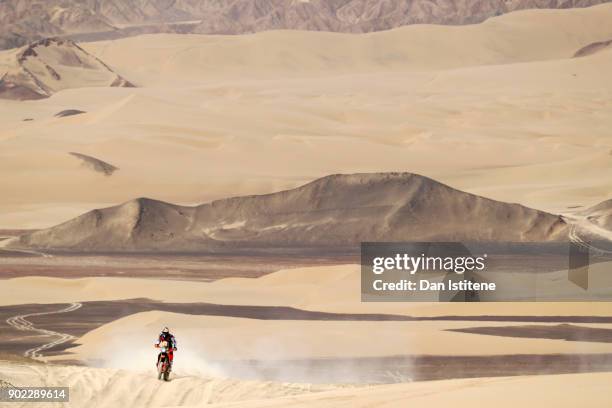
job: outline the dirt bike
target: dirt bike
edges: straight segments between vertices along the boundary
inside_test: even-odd
[[[160,380],[169,381],[170,371],[171,373],[171,365],[169,357],[169,353],[170,351],[166,345],[160,345],[160,349],[161,349],[160,353],[158,357],[157,369],[158,373],[158,379]]]

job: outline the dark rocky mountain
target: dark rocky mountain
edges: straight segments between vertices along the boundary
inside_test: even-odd
[[[132,87],[131,83],[116,73],[104,63],[70,40],[52,38],[37,41],[23,48],[16,53],[13,63],[0,78],[0,98],[6,99],[27,100],[47,98],[56,92],[65,89],[91,86],[96,87]]]
[[[463,192],[422,176],[408,173],[376,173],[371,174],[335,175],[322,178],[295,189],[264,195],[229,198],[193,207],[180,206],[145,198],[137,199],[117,206],[91,211],[61,225],[23,235],[8,246],[84,252],[185,251],[209,251],[284,248],[324,247],[328,249],[358,246],[361,241],[542,241],[568,239],[568,226],[559,216],[521,206],[492,200]]]
[[[415,23],[439,24],[466,24],[480,22],[490,17],[521,9],[585,7],[609,1],[605,0],[0,0],[0,48],[10,48],[20,46],[42,37],[91,33],[104,33],[90,38],[111,38],[142,33],[175,31],[180,32],[238,34],[277,29],[322,30],[340,32],[366,32],[384,30]],[[191,21],[195,23],[184,25],[167,25],[181,21]]]

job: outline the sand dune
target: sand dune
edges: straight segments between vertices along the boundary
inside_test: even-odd
[[[591,43],[580,49],[574,54],[574,57],[581,57],[594,54],[601,51],[606,49],[612,45],[612,40],[606,40],[608,41],[603,41]]]
[[[80,407],[88,406],[103,407],[165,407],[175,405],[180,401],[181,406],[196,406],[204,404],[239,401],[295,395],[329,389],[330,387],[312,385],[286,384],[188,376],[161,385],[155,377],[154,363],[153,369],[146,372],[130,370],[102,369],[95,369],[83,367],[71,367],[36,365],[12,364],[0,361],[0,370],[3,379],[17,386],[70,386],[70,405]],[[44,404],[29,404],[29,406],[49,406],[48,402]]]
[[[534,315],[551,316],[612,316],[612,309],[607,302],[577,302],[555,303],[551,302],[479,303],[407,303],[386,302],[362,303],[360,292],[360,267],[356,265],[340,265],[289,269],[276,272],[256,279],[246,278],[228,278],[209,283],[129,278],[96,278],[68,279],[37,277],[14,278],[2,281],[6,293],[0,300],[0,305],[39,304],[147,298],[169,302],[187,303],[204,302],[217,304],[255,306],[285,306],[314,311],[341,313],[378,313],[417,316],[472,315],[530,316]],[[592,271],[592,282],[605,291],[610,287],[610,278],[605,264],[600,268]],[[548,283],[552,292],[571,293],[572,285],[554,274]]]
[[[344,388],[304,385],[279,384],[248,381],[219,380],[188,377],[178,379],[162,386],[147,373],[136,373],[122,370],[96,369],[82,367],[32,366],[2,362],[0,366],[4,378],[15,384],[34,383],[53,385],[71,385],[71,403],[76,406],[91,405],[92,401],[99,407],[129,406],[134,407],[249,407],[366,407],[376,406],[403,407],[415,404],[433,406],[451,405],[461,407],[470,407],[483,404],[495,404],[495,406],[513,408],[520,405],[529,406],[536,404],[540,406],[600,408],[607,407],[608,399],[606,391],[610,381],[609,373],[568,374],[531,377],[483,378]]]
[[[91,406],[92,402],[98,407],[130,406],[135,407],[247,407],[367,407],[376,406],[403,407],[407,406],[424,407],[451,405],[459,407],[470,407],[485,404],[511,408],[536,404],[545,407],[552,406],[562,408],[580,406],[590,408],[603,408],[609,404],[607,390],[610,380],[610,373],[598,373],[500,378],[488,378],[453,380],[361,387],[339,387],[266,383],[250,381],[216,380],[193,377],[180,378],[162,386],[147,373],[137,373],[121,370],[15,364],[0,362],[0,369],[5,379],[17,385],[25,384],[66,385],[71,386],[71,404],[77,406]]]
[[[78,115],[86,113],[86,112],[76,109],[66,109],[68,110],[63,110],[59,112],[54,115],[55,117],[60,118]]]
[[[582,213],[587,216],[588,220],[603,228],[607,230],[612,231],[612,200],[607,200],[587,209]]]
[[[121,370],[14,364],[2,362],[0,366],[4,378],[17,385],[24,384],[67,385],[71,386],[71,404],[77,406],[90,406],[93,402],[98,407],[130,406],[135,407],[247,407],[367,407],[376,406],[403,407],[407,406],[422,407],[451,405],[459,407],[472,407],[476,405],[491,404],[502,407],[530,406],[534,404],[545,407],[552,406],[562,408],[579,406],[591,408],[602,408],[608,405],[607,389],[610,379],[610,373],[597,373],[522,377],[465,379],[388,385],[355,387],[339,387],[266,383],[251,381],[218,380],[193,377],[180,378],[162,386],[148,373],[137,373]]]
[[[612,51],[597,44],[612,39],[612,4],[578,10],[540,10],[507,14],[474,26],[448,27],[422,25],[363,35],[277,31],[245,36],[151,35],[84,45],[93,71],[47,63],[47,54],[29,68],[40,74],[44,87],[25,81],[23,95],[50,98],[28,101],[0,100],[0,173],[11,177],[0,177],[0,227],[49,227],[95,208],[126,204],[94,211],[60,226],[28,236],[23,242],[38,247],[89,249],[196,248],[259,242],[268,246],[288,242],[292,245],[402,238],[552,239],[567,236],[567,228],[556,214],[584,212],[587,222],[609,229],[609,204],[592,205],[610,199],[612,103]],[[528,355],[538,369],[549,369],[534,356],[575,356],[580,364],[590,353],[612,354],[612,342],[477,335],[481,321],[379,321],[268,320],[155,312],[132,314],[101,326],[79,338],[71,356],[105,368],[0,363],[0,377],[19,385],[70,385],[74,406],[236,406],[245,407],[496,406],[609,407],[609,373],[503,378],[485,378],[346,388],[221,379],[230,372],[218,360],[264,359],[286,369],[286,360],[378,359],[400,354],[480,358],[488,365],[505,354]],[[610,303],[362,303],[358,265],[283,270],[257,279],[231,278],[210,283],[110,278],[66,279],[31,277],[3,280],[1,303],[20,315],[19,305],[59,303],[111,300],[145,297],[168,302],[204,302],[232,305],[288,306],[305,310],[345,313],[382,313],[421,316],[612,316]],[[170,325],[181,341],[175,380],[162,385],[152,376],[153,338],[163,325]],[[110,178],[99,172],[85,171],[69,152],[107,161],[122,169]],[[409,175],[329,177],[304,186],[305,182],[333,173],[406,172],[425,174],[433,179]],[[113,78],[96,63],[98,59],[112,67],[112,74],[135,81],[142,88],[110,88]],[[609,265],[602,265],[589,276],[596,290],[610,288]],[[563,275],[552,273],[550,289],[575,290]],[[12,67],[18,51],[0,52],[0,73]],[[576,323],[565,330],[609,329],[610,324]],[[78,23],[83,16],[57,12],[57,22]],[[506,326],[515,331],[520,322],[486,322],[489,331]],[[335,378],[339,381],[356,367],[345,363]],[[64,109],[87,112],[62,118],[53,116]],[[589,55],[572,59],[578,49]],[[69,82],[58,84],[52,72]],[[360,14],[347,10],[344,18]]]
[[[386,71],[407,72],[452,69],[471,66],[509,64],[567,58],[571,58],[577,50],[592,43],[612,38],[612,30],[608,23],[612,17],[612,5],[604,4],[590,8],[558,11],[548,10],[529,10],[492,18],[480,24],[464,26],[412,25],[388,31],[360,35],[318,32],[290,31],[273,31],[244,36],[148,35],[116,41],[107,41],[83,44],[85,48],[113,66],[125,69],[125,75],[143,84],[178,84],[188,79],[194,81],[206,81],[212,78],[246,78],[274,80],[281,76],[291,77],[340,75]]]
[[[81,160],[85,166],[97,172],[99,172],[107,176],[113,175],[112,174],[119,169],[118,168],[108,163],[94,157],[89,156],[74,152],[68,153]]]
[[[612,9],[609,4],[583,10],[519,12],[467,27],[414,26],[360,36],[310,32],[272,32],[240,37],[152,35],[83,45],[86,50],[144,88],[88,88],[63,90],[49,99],[33,102],[0,101],[0,171],[11,176],[0,179],[0,189],[8,193],[0,205],[0,225],[7,227],[49,227],[90,210],[144,196],[186,205],[237,195],[258,194],[292,188],[321,176],[341,172],[409,171],[423,174],[471,193],[558,213],[578,204],[587,207],[609,198],[609,166],[610,88],[607,72],[612,68],[612,54],[606,50],[581,58],[570,58],[582,46],[612,38],[609,21]],[[83,170],[65,153],[72,151],[101,158],[122,169],[111,178]],[[59,119],[52,116],[62,109],[80,109],[88,114]],[[9,57],[0,52],[0,66]]]
[[[237,363],[255,359],[264,367],[269,366],[282,378],[304,378],[299,365],[293,366],[287,361],[316,361],[322,359],[341,359],[332,372],[317,375],[337,381],[359,381],[359,370],[350,362],[362,358],[376,359],[404,355],[453,356],[498,358],[507,354],[575,355],[612,352],[612,343],[505,337],[494,337],[456,331],[482,326],[482,322],[458,321],[405,322],[393,321],[317,321],[267,320],[189,315],[155,311],[134,314],[111,322],[83,335],[67,356],[46,357],[49,361],[75,359],[106,369],[75,367],[18,367],[24,374],[20,377],[2,365],[2,378],[18,383],[27,378],[29,384],[49,377],[73,388],[73,403],[78,404],[96,394],[99,406],[122,404],[154,406],[158,404],[188,406],[198,406],[204,402],[241,401],[240,406],[256,405],[323,404],[328,398],[320,401],[301,396],[297,399],[285,400],[282,396],[314,391],[323,391],[328,387],[222,380],[229,375],[250,378],[260,376],[260,371]],[[574,303],[404,304],[398,303],[376,304],[361,303],[359,296],[359,266],[349,265],[285,270],[256,279],[231,278],[211,283],[97,278],[73,280],[31,277],[3,281],[6,294],[0,301],[6,304],[20,304],[25,302],[52,303],[85,300],[149,297],[175,302],[209,302],[252,305],[289,305],[306,309],[366,313],[390,313],[420,315],[482,315],[609,316],[612,312],[607,303]],[[181,342],[175,372],[177,378],[161,393],[151,394],[152,387],[159,387],[150,373],[155,350],[142,345],[150,344],[156,332],[164,325],[170,325]],[[377,387],[328,392],[333,401],[338,394],[351,405],[384,397]],[[532,378],[516,377],[512,379],[494,379],[453,380],[454,389],[462,388],[464,383],[476,387],[474,397],[487,392],[489,382],[519,381],[526,391]],[[486,327],[511,327],[525,325],[519,322],[489,322]],[[411,394],[409,388],[401,388],[409,401],[419,401],[421,393]],[[548,393],[539,393],[535,387],[530,393],[532,398],[551,398]],[[445,383],[435,383],[434,395],[442,395]],[[610,328],[605,324],[577,324],[581,327]],[[113,393],[105,391],[108,378],[112,378]],[[472,396],[461,394],[461,403],[469,403]],[[428,382],[400,385],[418,388]],[[533,378],[540,385],[548,377]],[[133,393],[147,395],[147,399],[136,398]],[[556,323],[537,323],[552,327]]]
[[[490,405],[502,408],[515,408],[519,406],[534,406],[564,408],[579,406],[593,408],[604,408],[610,403],[605,390],[610,376],[609,372],[595,374],[557,375],[550,376],[457,380],[372,387],[360,390],[332,391],[316,395],[290,398],[283,398],[273,401],[253,401],[248,404],[219,404],[218,407],[228,407],[245,406],[250,408],[261,407],[324,407],[363,408],[375,406],[383,406],[392,408],[453,406],[458,408]]]

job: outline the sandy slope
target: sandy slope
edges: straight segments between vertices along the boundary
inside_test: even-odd
[[[612,353],[612,344],[606,343],[484,336],[447,330],[483,325],[475,322],[377,322],[275,321],[187,315],[161,312],[144,312],[119,319],[92,331],[80,338],[69,356],[106,369],[71,367],[9,365],[0,362],[0,377],[19,385],[58,384],[72,386],[73,406],[199,406],[207,402],[219,403],[240,401],[237,406],[360,406],[359,404],[433,406],[451,401],[460,406],[471,406],[491,400],[501,404],[539,403],[543,406],[575,406],[575,395],[581,395],[583,406],[604,407],[610,397],[600,389],[610,381],[609,374],[458,380],[328,391],[316,396],[295,395],[327,387],[224,380],[227,367],[218,360],[255,359],[271,362],[282,359],[381,357],[407,354],[492,356],[504,354]],[[258,279],[228,279],[206,284],[202,283],[103,278],[70,280],[32,277],[3,281],[4,302],[15,304],[27,302],[64,302],[75,299],[92,300],[144,296],[175,301],[207,301],[249,304],[284,304],[313,309],[421,314],[487,314],[610,315],[612,311],[606,303],[478,304],[394,304],[374,305],[358,303],[358,267],[348,266],[294,269],[271,274]],[[163,325],[170,325],[181,343],[176,368],[177,379],[161,388],[150,373],[155,350],[146,346],[152,343],[157,332]],[[518,324],[487,322],[487,326],[507,326]],[[506,397],[498,401],[502,389]],[[350,363],[341,367],[351,370]],[[588,325],[608,328],[610,325]]]
[[[154,367],[147,372],[131,370],[97,369],[81,367],[71,367],[13,364],[0,361],[0,376],[3,380],[8,381],[17,386],[70,386],[70,407],[165,407],[179,404],[183,406],[195,406],[203,404],[270,398],[307,393],[331,388],[322,386],[299,385],[235,380],[205,377],[186,376],[161,385],[155,377]],[[49,404],[35,404],[29,403],[24,406],[49,406]]]
[[[293,32],[274,32],[238,37],[154,35],[86,45],[87,50],[102,58],[116,71],[144,87],[140,89],[83,89],[62,91],[47,100],[34,102],[0,101],[0,171],[11,176],[0,179],[0,189],[6,192],[0,205],[0,225],[19,227],[48,226],[94,208],[143,196],[188,204],[234,195],[268,192],[291,187],[334,172],[414,171],[464,190],[549,211],[561,211],[572,205],[591,205],[609,198],[609,163],[612,87],[607,74],[612,67],[612,53],[609,49],[583,58],[570,58],[580,47],[612,38],[611,4],[580,10],[558,11],[529,11],[506,15],[475,26],[457,27],[416,26],[380,33],[357,35]],[[110,177],[89,172],[67,153],[72,151],[90,155],[122,169]],[[52,117],[62,109],[81,109],[88,113],[63,119]]]
[[[612,230],[612,200],[607,200],[589,209],[585,210],[585,214],[588,220],[594,223],[598,226],[608,230]]]
[[[329,387],[208,379],[196,377],[179,378],[162,386],[148,374],[119,370],[76,367],[18,365],[0,362],[0,370],[3,378],[17,385],[67,385],[71,387],[71,407],[110,407],[122,406],[139,407],[243,407],[247,408],[272,407],[367,407],[375,406],[396,407],[433,407],[444,406],[467,407],[493,405],[497,407],[512,408],[519,406],[604,408],[609,406],[609,383],[612,378],[609,373],[554,375],[532,377],[488,378],[436,381],[340,389],[333,390]],[[27,406],[49,406],[40,404],[27,404]]]
[[[539,354],[612,352],[612,344],[553,340],[497,337],[494,342],[488,336],[446,331],[452,329],[480,326],[480,322],[367,322],[262,320],[206,316],[193,316],[155,311],[134,314],[104,325],[88,333],[76,342],[81,346],[70,350],[76,358],[104,367],[124,368],[128,366],[147,368],[152,351],[141,346],[152,342],[151,337],[161,327],[169,325],[180,339],[184,368],[219,374],[207,364],[206,359],[249,359],[270,360],[287,359],[373,357],[400,355],[448,355],[448,345],[453,344],[453,350],[461,355],[487,355],[535,353]],[[348,266],[305,268],[277,272],[257,279],[234,278],[208,283],[99,278],[72,280],[44,278],[22,278],[5,281],[8,295],[3,298],[6,303],[50,302],[147,297],[176,302],[205,302],[227,304],[276,306],[291,306],[308,310],[353,313],[389,313],[421,316],[450,315],[564,315],[611,316],[612,309],[608,303],[485,303],[481,304],[405,303],[361,303],[359,293],[359,267]],[[117,341],[127,353],[107,353],[108,347],[114,348]],[[486,326],[511,326],[525,323],[487,322]],[[249,338],[248,346],[243,342]]]
[[[459,380],[381,386],[352,391],[332,391],[316,395],[255,401],[244,404],[220,404],[216,406],[231,407],[239,406],[251,408],[260,407],[289,407],[332,408],[336,407],[351,408],[382,407],[396,408],[411,407],[442,407],[449,406],[456,407],[493,406],[501,408],[514,408],[524,406],[530,406],[562,408],[572,408],[577,406],[593,408],[606,408],[610,402],[607,388],[611,377],[609,373],[591,374],[559,375],[549,376]]]
[[[199,82],[226,77],[276,80],[280,77],[328,76],[385,71],[428,71],[496,64],[497,65],[568,58],[585,45],[611,37],[612,30],[607,23],[612,19],[612,7],[608,4],[583,9],[561,10],[530,10],[512,13],[490,19],[480,24],[461,26],[413,25],[382,32],[359,35],[318,32],[286,31],[273,31],[244,36],[150,35],[110,42],[102,42],[83,45],[113,66],[123,67],[130,76],[148,85],[181,81],[188,79]]]

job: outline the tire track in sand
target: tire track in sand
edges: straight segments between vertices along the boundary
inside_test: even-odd
[[[45,336],[51,336],[57,338],[54,340],[37,347],[24,351],[24,356],[30,358],[38,358],[42,357],[41,352],[76,338],[71,335],[34,327],[33,323],[27,320],[26,318],[30,317],[64,313],[68,313],[76,310],[82,307],[82,303],[72,303],[68,306],[56,311],[33,313],[14,316],[7,319],[6,323],[17,330],[35,332]]]

